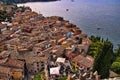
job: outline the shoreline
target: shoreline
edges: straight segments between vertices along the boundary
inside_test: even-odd
[[[40,78],[48,80],[53,79],[60,79],[65,78],[65,80],[68,79],[88,79],[88,78],[92,80],[93,79],[99,80],[101,78],[98,73],[97,71],[93,72],[94,68],[94,64],[95,57],[97,54],[101,62],[101,56],[105,59],[107,58],[105,57],[109,57],[109,51],[111,51],[111,59],[113,58],[113,48],[112,43],[107,40],[103,40],[99,37],[92,36],[90,40],[87,34],[83,34],[81,29],[74,24],[68,21],[64,20],[64,18],[63,17],[55,16],[46,17],[41,14],[38,13],[33,11],[30,7],[15,7],[14,5],[8,8],[8,10],[6,9],[7,13],[11,13],[14,10],[11,23],[9,21],[3,22],[0,23],[0,34],[1,38],[0,39],[0,43],[2,47],[0,47],[1,52],[0,53],[0,68],[0,72],[2,76],[0,78],[27,80],[36,79],[40,79]],[[108,56],[103,57],[107,52]],[[89,49],[91,52],[91,54],[89,54]],[[105,69],[102,66],[103,70]],[[95,55],[95,51],[97,51],[96,53]],[[101,53],[103,55],[99,55]],[[109,69],[107,69],[109,73]],[[99,65],[97,62],[96,65],[97,63],[99,67]],[[18,75],[17,77],[15,76]]]
[[[66,20],[70,20],[70,22],[74,23],[74,24],[77,24],[78,27],[80,27],[84,33],[87,33],[88,34],[88,36],[95,35],[95,36],[101,36],[102,38],[106,39],[106,38],[109,38],[110,41],[114,43],[114,47],[117,47],[117,44],[119,44],[120,43],[120,41],[119,41],[119,37],[118,37],[119,36],[119,31],[118,31],[117,27],[120,27],[118,26],[119,24],[118,22],[120,20],[116,21],[117,16],[115,14],[112,14],[112,12],[111,11],[108,11],[108,13],[110,13],[111,15],[113,15],[113,16],[107,17],[107,16],[102,15],[102,12],[99,13],[96,13],[96,11],[94,12],[94,10],[90,10],[90,12],[83,9],[84,7],[82,7],[78,5],[78,7],[80,7],[81,11],[85,11],[86,13],[83,12],[80,12],[80,10],[74,10],[78,8],[74,8],[73,10],[69,5],[65,6],[65,8],[62,9],[61,8],[57,7],[56,3],[57,3],[58,5],[62,5],[62,2],[63,4],[66,4],[66,1],[63,0],[63,1],[59,1],[54,3],[54,2],[53,3],[50,3],[50,5],[49,5],[49,3],[42,4],[42,3],[30,3],[30,4],[24,4],[31,7],[32,9],[33,10],[39,13],[39,11],[41,11],[41,13],[43,13],[45,16],[51,16],[53,14],[53,15],[59,15],[59,16],[63,16]],[[53,8],[53,10],[50,10],[50,8],[48,7],[48,10],[47,10],[47,5],[49,5],[49,6],[54,6],[55,3],[55,7],[58,8],[60,10],[54,9],[54,7],[52,7]],[[69,2],[71,6],[72,4],[77,4],[77,2],[79,2],[79,1],[75,1],[74,3],[73,2]],[[77,14],[75,13],[76,15],[72,14],[72,12],[76,12],[76,11],[79,11],[80,12],[80,14]],[[96,19],[96,18],[93,17],[92,19],[92,16],[94,16],[95,15],[96,17],[98,17],[99,20]],[[94,12],[94,13],[93,13],[94,15],[92,15],[91,16],[89,15],[91,12]],[[92,7],[89,5],[89,2],[88,5],[85,6],[91,7],[91,9],[95,7]],[[97,30],[98,27],[100,27],[101,28],[101,30]],[[69,10],[68,12],[66,12],[67,7]],[[102,7],[102,6],[96,6],[96,7]],[[112,30],[112,27],[116,27]],[[113,30],[115,33],[111,33]],[[104,18],[102,18],[102,16],[104,17],[106,17],[105,19]],[[115,20],[116,22],[114,23],[114,21],[113,20]],[[40,4],[41,6],[38,6]],[[30,5],[33,5],[33,6],[30,6]],[[116,7],[118,9],[115,5],[114,7]],[[111,6],[110,9],[112,9]],[[100,10],[103,10],[100,8]],[[104,12],[107,13],[107,11]],[[60,12],[63,12],[60,14]],[[87,15],[87,13],[90,13]],[[107,7],[107,5],[105,7]],[[69,8],[71,8],[70,10]],[[99,11],[99,9],[97,11]],[[95,12],[96,14],[94,14]],[[68,14],[67,16],[66,14]],[[97,16],[96,14],[98,14]],[[83,15],[82,17],[81,15]],[[101,16],[100,18],[99,16]],[[116,18],[114,16],[116,16]],[[86,18],[88,18],[87,20]],[[113,22],[113,24],[111,24]],[[107,10],[107,9],[104,9]],[[51,13],[54,12],[54,13]],[[84,14],[81,13],[84,13]],[[42,6],[44,6],[42,7]],[[41,8],[39,9],[39,8]],[[53,11],[51,12],[51,11]],[[116,13],[118,13],[116,12]],[[100,15],[98,16],[98,15]],[[115,24],[115,23],[117,23]],[[105,26],[105,25],[107,25]],[[108,30],[106,31],[106,30]],[[82,4],[82,3],[81,3]],[[74,6],[74,5],[73,5]],[[77,6],[77,5],[76,5]],[[84,5],[83,5],[84,6]],[[94,5],[93,5],[94,6]],[[109,8],[109,7],[108,7]],[[86,16],[86,17],[85,17]],[[87,16],[88,16],[88,17]],[[109,34],[110,33],[110,34]]]
[[[3,1],[3,3],[11,5],[14,4],[18,5],[16,4],[21,4],[31,2],[48,2],[59,1],[57,0],[29,0],[23,1],[25,0],[21,1],[17,0],[16,1],[12,1],[8,0],[9,1],[5,0],[7,1]],[[1,2],[2,2],[2,1],[1,0]]]

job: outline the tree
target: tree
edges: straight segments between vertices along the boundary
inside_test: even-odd
[[[103,41],[100,39],[102,38],[98,36],[94,36],[92,35],[89,39],[93,41],[91,42],[98,42]]]
[[[113,51],[113,46],[111,42],[107,40],[105,41],[104,41],[102,46],[100,46],[102,47],[98,49],[96,58],[95,59],[93,67],[93,71],[98,71],[98,73],[101,77],[103,79],[104,78],[108,78],[109,76],[109,70],[111,65],[113,61],[113,54],[114,56]]]
[[[118,44],[118,48],[115,49],[115,54],[114,52],[115,56],[114,61],[112,65],[111,66],[111,70],[112,70],[118,74],[120,74],[120,44]]]
[[[99,49],[101,49],[103,45],[103,43],[101,42],[92,42],[92,43],[89,50],[88,54],[91,56],[95,58],[99,52]]]
[[[120,62],[120,56],[118,56],[115,61],[116,62]]]
[[[92,43],[89,50],[88,55],[89,55],[95,58],[99,52],[99,49],[101,49],[103,45],[103,40],[101,40],[101,38],[97,36],[98,37],[92,36],[91,35],[90,39],[92,42]]]
[[[79,39],[78,43],[81,44],[82,42],[82,38],[79,38]]]
[[[0,10],[0,23],[1,21],[5,21],[7,18],[9,22],[10,20],[11,22],[11,15],[7,13],[5,12],[7,11],[4,11]]]
[[[111,67],[112,70],[117,73],[120,74],[120,62],[114,62]]]

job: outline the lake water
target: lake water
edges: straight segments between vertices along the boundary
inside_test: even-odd
[[[88,34],[89,36],[93,35],[97,35],[102,37],[106,39],[107,38],[113,42],[115,46],[118,44],[120,44],[120,0],[60,0],[62,1],[46,2],[33,2],[21,4],[18,4],[18,6],[27,6],[31,7],[33,11],[35,11],[39,13],[41,13],[45,16],[53,16],[55,15],[64,17],[65,20],[68,20],[73,23],[77,25],[83,32],[84,33]],[[67,12],[66,9],[69,9]],[[98,29],[99,27],[99,31]]]

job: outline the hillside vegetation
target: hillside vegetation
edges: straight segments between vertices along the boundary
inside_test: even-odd
[[[13,4],[16,3],[14,4],[19,3],[31,2],[44,1],[58,1],[56,0],[0,0],[3,2],[7,4]]]

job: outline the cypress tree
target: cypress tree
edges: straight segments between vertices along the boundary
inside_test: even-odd
[[[93,71],[98,71],[98,73],[101,77],[103,79],[104,78],[108,78],[109,76],[109,70],[111,65],[113,61],[113,54],[114,56],[113,51],[113,46],[111,42],[107,40],[106,42],[105,40],[103,45],[99,50],[96,57],[94,62]]]

